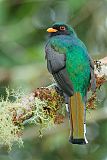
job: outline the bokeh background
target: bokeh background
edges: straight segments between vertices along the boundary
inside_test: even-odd
[[[51,26],[55,22],[62,21],[67,23],[73,26],[78,35],[81,40],[83,40],[87,47],[89,52],[94,59],[98,59],[102,58],[107,55],[107,0],[48,0],[0,0],[0,96],[5,96],[5,87],[8,87],[16,89],[20,87],[28,93],[33,91],[37,87],[46,86],[52,83],[52,78],[47,71],[46,66],[44,48],[46,41],[48,37],[46,31],[47,28]],[[95,111],[88,111],[87,130],[87,136],[90,144],[81,146],[77,145],[73,145],[69,144],[68,140],[69,136],[69,124],[68,120],[63,124],[47,130],[41,140],[38,131],[35,127],[27,127],[25,131],[23,136],[24,142],[24,147],[20,148],[15,144],[12,150],[9,154],[4,146],[0,146],[0,160],[66,160],[107,160],[107,92],[107,84],[105,84],[98,93],[98,99],[97,106]]]

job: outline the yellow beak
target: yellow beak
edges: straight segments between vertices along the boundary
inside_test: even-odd
[[[49,28],[48,27],[47,32],[51,33],[52,32],[57,32],[58,30],[53,28]]]

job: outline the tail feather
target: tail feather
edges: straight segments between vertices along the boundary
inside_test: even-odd
[[[72,143],[79,144],[83,144],[87,143],[86,140],[84,127],[85,111],[84,103],[83,103],[81,95],[78,91],[77,93],[76,93],[72,96],[70,98],[70,104],[69,108],[70,112],[70,123],[71,127],[70,142]]]

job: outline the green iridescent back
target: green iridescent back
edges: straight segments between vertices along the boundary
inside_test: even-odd
[[[56,51],[60,54],[66,54],[66,69],[70,79],[72,82],[74,88],[74,92],[80,92],[83,98],[85,96],[90,83],[90,66],[88,54],[85,46],[76,36],[72,37],[70,36],[58,35],[60,36],[55,36],[51,38],[50,42],[52,46],[55,50]]]

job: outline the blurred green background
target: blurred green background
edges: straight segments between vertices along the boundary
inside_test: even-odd
[[[39,0],[0,0],[0,95],[5,95],[5,87],[15,88],[16,89],[20,87],[29,92],[33,91],[37,87],[46,86],[52,83],[52,78],[47,71],[46,66],[44,48],[46,41],[48,37],[46,31],[47,28],[51,26],[55,22],[62,21],[67,23],[73,26],[78,35],[80,39],[84,41],[93,59],[97,59],[102,58],[107,55],[107,0]],[[107,92],[107,84],[105,84],[98,93],[98,100],[97,109],[93,112],[88,113],[88,117],[87,136],[90,144],[81,146],[77,145],[72,145],[68,143],[69,135],[69,124],[68,120],[63,124],[47,131],[44,135],[42,139],[38,137],[38,130],[34,127],[28,127],[25,131],[23,136],[24,142],[24,147],[20,148],[16,145],[15,145],[10,153],[7,153],[6,147],[0,146],[0,160],[66,160],[107,160]]]

